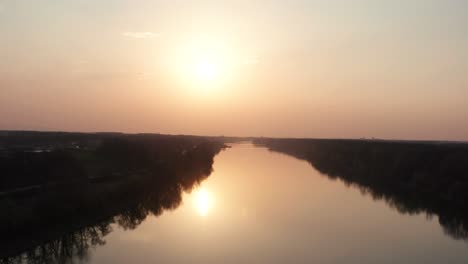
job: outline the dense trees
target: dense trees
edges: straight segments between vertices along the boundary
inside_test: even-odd
[[[331,178],[343,180],[346,184],[358,187],[365,193],[369,194],[375,199],[384,199],[388,204],[402,213],[426,213],[430,215],[438,215],[440,223],[446,232],[455,238],[468,239],[468,183],[468,144],[454,143],[420,142],[364,140],[329,140],[307,139],[258,139],[256,143],[267,147],[271,150],[285,153],[307,161],[319,171]]]
[[[116,222],[125,228],[135,228],[149,214],[159,215],[164,211],[178,207],[182,199],[182,192],[189,190],[209,176],[212,170],[213,158],[225,146],[221,142],[199,137],[148,135],[116,135],[103,138],[95,148],[78,149],[68,148],[58,148],[49,152],[32,152],[22,151],[13,153],[1,159],[2,177],[1,186],[5,191],[0,198],[0,209],[2,213],[0,220],[0,230],[2,245],[0,257],[13,256],[28,248],[32,249],[46,241],[52,242],[44,244],[52,248],[65,236],[68,242],[73,236],[73,232],[86,232],[105,223]],[[72,247],[83,248],[83,245],[68,244]],[[92,241],[98,241],[95,236],[90,236]],[[36,186],[32,192],[27,186]],[[34,256],[38,252],[28,252]],[[79,243],[88,243],[80,239]],[[71,252],[78,250],[71,248]]]

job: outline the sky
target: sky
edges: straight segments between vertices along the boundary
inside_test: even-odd
[[[468,2],[460,0],[435,0],[391,1],[375,0],[243,1],[206,1],[42,0],[0,0],[0,130],[108,131],[206,135],[336,138],[362,138],[468,140],[468,15]]]

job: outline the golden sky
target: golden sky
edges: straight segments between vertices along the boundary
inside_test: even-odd
[[[176,134],[306,137],[431,139],[468,140],[468,33],[467,2],[458,0],[446,1],[427,0],[399,1],[368,0],[348,1],[174,1],[144,1],[104,0],[56,1],[0,0],[0,129],[14,129],[90,131],[154,132]]]

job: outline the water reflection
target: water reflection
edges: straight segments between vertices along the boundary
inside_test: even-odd
[[[88,258],[88,253],[89,249],[106,244],[104,237],[112,231],[111,225],[114,224],[125,230],[133,230],[138,226],[146,219],[148,215],[157,216],[161,215],[164,211],[173,210],[180,206],[182,199],[182,193],[190,190],[208,176],[208,174],[201,174],[196,177],[192,177],[190,182],[185,178],[183,186],[180,182],[175,181],[163,187],[156,188],[152,190],[146,189],[140,190],[145,194],[139,196],[132,206],[127,207],[117,215],[94,225],[84,227],[61,236],[14,257],[9,257],[2,259],[0,263],[21,263],[25,261],[28,263],[67,263],[75,260],[86,261]],[[206,192],[202,190],[198,203],[200,215],[206,215],[211,205],[211,196]],[[2,250],[5,250],[8,245],[4,245]]]
[[[17,217],[18,223],[12,223],[8,221],[12,216],[6,215],[2,221],[13,228],[9,230],[2,226],[2,237],[0,237],[0,263],[71,263],[77,261],[86,263],[89,259],[89,250],[105,244],[105,237],[113,230],[112,226],[116,226],[124,230],[133,230],[143,222],[150,215],[154,217],[160,216],[164,211],[172,211],[181,205],[184,192],[189,192],[211,174],[214,156],[221,150],[223,144],[202,141],[200,142],[178,145],[189,149],[171,160],[166,156],[166,164],[155,166],[150,158],[147,164],[152,167],[142,176],[125,177],[119,182],[110,182],[100,185],[84,185],[82,190],[76,193],[70,188],[66,188],[62,186],[48,189],[44,192],[21,199],[8,198],[2,199],[0,205],[4,212],[13,212],[17,216],[23,214],[22,218]],[[76,219],[66,216],[58,215],[69,211],[59,209],[61,205],[70,206],[77,204],[84,214],[76,215]],[[211,196],[206,192],[201,192],[200,206],[203,214],[207,213],[211,204]],[[91,201],[87,195],[91,195],[94,188],[105,196],[94,195],[101,200]],[[148,148],[137,146],[131,142],[133,148],[145,151],[146,158],[152,156],[146,152]],[[29,217],[26,213],[32,212],[38,212],[40,216]],[[70,221],[55,222],[59,216]],[[72,198],[73,204],[68,203],[68,198]],[[49,208],[55,208],[62,211],[55,211]],[[107,204],[100,204],[105,200]],[[23,222],[31,224],[25,226]]]
[[[174,181],[163,186],[148,188],[142,188],[139,197],[134,201],[132,205],[122,210],[115,216],[107,219],[96,224],[84,227],[61,236],[14,257],[8,257],[1,260],[0,263],[21,263],[25,261],[28,263],[67,263],[75,260],[86,261],[88,258],[88,253],[89,249],[106,244],[104,237],[112,231],[111,225],[115,224],[124,230],[133,230],[138,226],[146,219],[148,215],[157,216],[161,215],[165,211],[170,211],[175,209],[181,205],[183,192],[189,191],[207,177],[210,174],[199,174],[197,175],[190,175],[190,180],[185,176],[181,177],[182,181]],[[198,197],[197,204],[200,215],[205,216],[210,208],[212,202],[210,194],[203,189],[198,190]],[[3,245],[3,251],[9,247],[8,245]]]
[[[424,142],[382,142],[342,140],[282,140],[264,139],[256,141],[258,144],[266,146],[271,150],[284,153],[309,162],[312,166],[325,175],[332,179],[341,179],[347,186],[358,187],[363,194],[369,195],[375,200],[384,200],[391,207],[403,214],[413,215],[423,213],[430,217],[436,215],[445,233],[455,239],[468,240],[468,172],[468,144],[440,144]]]
[[[192,176],[177,177],[178,181],[157,188],[157,192],[145,192],[136,203],[123,209],[114,217],[101,221],[99,225],[88,225],[88,230],[77,229],[73,234],[74,239],[63,237],[54,240],[55,246],[45,244],[21,256],[37,263],[65,262],[119,263],[345,263],[466,263],[468,256],[465,243],[453,240],[443,234],[437,222],[416,213],[412,215],[398,213],[379,199],[373,200],[341,181],[335,181],[336,177],[326,177],[302,160],[249,145],[237,145],[215,157],[215,161],[195,169],[188,170]],[[3,260],[7,263],[21,263],[20,257]],[[148,189],[154,189],[154,185],[144,184]],[[205,172],[213,170],[208,178]],[[192,188],[192,192],[183,192]],[[70,244],[70,240],[79,241]]]
[[[212,207],[214,202],[214,199],[211,193],[204,188],[202,187],[197,190],[196,191],[194,197],[194,203],[197,209],[200,216],[205,216],[208,214]]]
[[[93,226],[88,226],[61,236],[51,241],[42,244],[17,256],[3,258],[0,263],[9,263],[13,264],[20,263],[72,263],[76,261],[86,263],[89,259],[89,250],[97,246],[104,245],[105,243],[104,237],[112,231],[111,225],[112,220],[107,220]]]

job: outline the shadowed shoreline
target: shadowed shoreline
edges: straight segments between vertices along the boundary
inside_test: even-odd
[[[21,263],[22,259],[35,263],[65,263],[74,257],[87,258],[87,249],[105,243],[104,236],[111,232],[111,224],[117,224],[125,229],[134,229],[150,214],[158,216],[165,210],[172,210],[178,207],[182,200],[182,193],[190,190],[211,174],[214,156],[226,146],[222,143],[208,138],[183,136],[141,135],[77,135],[63,135],[64,140],[44,140],[39,137],[54,137],[46,132],[30,142],[20,148],[9,147],[9,152],[0,158],[0,167],[2,171],[0,206],[2,213],[0,224],[1,244],[0,253],[1,263]],[[14,139],[7,144],[13,144]]]
[[[264,138],[253,141],[258,146],[263,146],[272,151],[283,153],[308,162],[320,172],[332,179],[340,179],[347,185],[359,188],[361,192],[370,195],[373,199],[386,201],[389,206],[404,214],[415,214],[424,213],[430,216],[436,216],[445,233],[455,239],[468,240],[468,206],[466,202],[468,198],[468,144],[452,142],[453,143],[397,141],[340,140],[312,139],[270,139]]]
[[[404,214],[424,214],[437,217],[445,233],[455,239],[468,240],[468,208],[465,201],[468,197],[468,144],[452,142],[428,142],[361,140],[239,138],[151,135],[135,135],[108,133],[89,134],[67,133],[19,132],[0,137],[0,208],[3,214],[0,220],[0,263],[68,263],[73,260],[88,261],[90,249],[106,244],[105,236],[111,232],[114,225],[131,230],[140,225],[148,215],[158,216],[167,210],[174,210],[181,204],[183,192],[189,192],[211,174],[214,158],[225,146],[225,142],[252,140],[254,144],[307,161],[320,172],[332,179],[338,179],[377,200],[383,200],[391,207]]]

